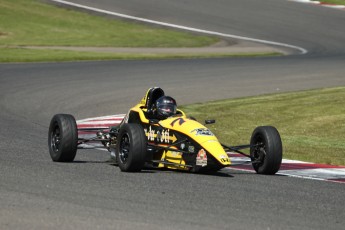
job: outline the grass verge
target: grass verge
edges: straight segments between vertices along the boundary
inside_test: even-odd
[[[106,46],[125,47],[196,47],[209,45],[217,41],[217,39],[205,36],[199,36],[186,33],[163,29],[160,29],[138,24],[116,20],[58,7],[44,3],[38,0],[0,0],[0,45],[15,46],[97,46],[102,47]]]
[[[200,54],[189,53],[173,54],[145,53],[131,54],[133,53],[107,53],[95,52],[73,51],[61,50],[41,49],[13,48],[0,48],[0,62],[6,63],[7,62],[41,62],[64,61],[75,61],[98,60],[135,60],[139,59],[142,60],[151,59],[149,60],[158,59],[187,58],[195,58],[234,57],[248,57],[271,56],[277,56],[282,54],[271,52],[273,53],[261,53],[239,54],[216,53]]]
[[[273,125],[278,129],[282,137],[284,152],[284,158],[318,163],[322,163],[336,165],[345,165],[345,109],[344,105],[345,97],[345,87],[322,89],[317,90],[270,95],[218,101],[200,104],[189,105],[182,108],[187,114],[196,117],[199,121],[212,118],[216,119],[217,123],[209,127],[218,137],[221,141],[232,145],[249,143],[251,133],[256,126],[265,125]]]
[[[151,27],[144,25],[121,21],[93,15],[53,6],[42,2],[38,0],[2,0],[0,3],[0,44],[1,50],[0,61],[41,61],[86,60],[104,59],[146,58],[156,57],[158,55],[142,54],[135,55],[121,54],[106,54],[90,52],[67,51],[53,50],[30,50],[10,47],[31,46],[71,46],[113,47],[199,47],[211,45],[219,40],[218,38],[198,35],[170,30]]]
[[[202,47],[211,45],[219,41],[218,38],[165,29],[112,19],[58,7],[36,0],[0,0],[0,62],[51,61],[99,60],[116,59],[147,59],[170,58],[182,58],[240,56],[258,56],[279,55],[275,53],[231,54],[218,53],[214,54],[142,54],[107,53],[74,51],[25,49],[19,47],[32,46],[56,46],[95,47]]]

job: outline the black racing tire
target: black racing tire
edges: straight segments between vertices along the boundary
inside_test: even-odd
[[[147,144],[147,140],[143,129],[140,124],[132,123],[123,124],[119,131],[116,154],[117,158],[118,165],[123,172],[137,172],[141,171],[144,166],[146,160]]]
[[[279,133],[275,127],[269,126],[260,126],[255,129],[252,134],[250,144],[251,144],[250,153],[251,158],[253,167],[258,174],[272,175],[276,173],[279,169],[282,161],[282,155],[283,151],[281,138]]]
[[[71,115],[67,114],[55,114],[51,120],[49,128],[48,137],[48,146],[51,157],[53,161],[58,162],[72,162],[76,156],[78,141],[78,131],[76,122],[75,118]]]

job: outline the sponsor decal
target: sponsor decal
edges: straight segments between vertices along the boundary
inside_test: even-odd
[[[189,146],[188,149],[189,152],[194,153],[195,149],[195,147],[193,146]]]
[[[205,166],[207,166],[207,155],[205,150],[203,149],[199,150],[199,151],[196,157],[196,165],[204,167]]]
[[[227,155],[221,155],[220,158],[221,162],[226,163],[230,163],[230,159],[229,158]]]
[[[161,143],[168,143],[172,142],[172,143],[176,141],[177,139],[175,136],[175,135],[170,136],[170,131],[169,129],[161,130],[157,130],[157,131],[151,128],[153,127],[149,126],[149,129],[144,129],[145,134],[147,137],[148,141],[155,141]]]
[[[177,157],[182,156],[182,153],[180,152],[174,151],[170,151],[171,158],[172,157]]]
[[[191,131],[191,133],[195,133],[196,136],[200,135],[201,136],[214,136],[214,135],[209,129],[205,128],[197,128],[199,129],[195,129]]]

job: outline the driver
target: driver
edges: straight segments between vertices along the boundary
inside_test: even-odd
[[[160,96],[154,103],[153,102],[152,108],[153,109],[149,110],[150,115],[150,118],[154,118],[160,120],[164,120],[168,118],[169,117],[176,115],[177,111],[177,104],[175,99],[169,96]],[[131,119],[131,109],[129,112],[119,125],[110,127],[110,131],[109,134],[113,135],[117,135],[119,132],[120,126],[125,123],[139,123],[141,122],[139,117],[135,116],[134,115]],[[110,149],[111,161],[115,161],[117,164],[117,159],[116,152],[115,148],[111,146],[105,146]],[[100,139],[103,136],[99,136]],[[164,95],[164,94],[163,90],[162,93]],[[126,119],[127,116],[127,121]]]
[[[169,96],[162,96],[154,103],[153,108],[153,113],[157,119],[162,120],[163,120],[171,116],[176,115],[177,107],[176,100],[173,98]]]

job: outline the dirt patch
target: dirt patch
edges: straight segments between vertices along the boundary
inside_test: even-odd
[[[0,37],[5,37],[9,35],[9,34],[5,32],[1,32],[0,30]]]

